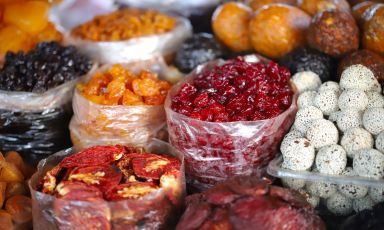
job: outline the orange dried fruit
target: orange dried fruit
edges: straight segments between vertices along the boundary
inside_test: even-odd
[[[24,177],[20,170],[13,164],[5,161],[0,161],[0,181],[7,182],[20,182],[24,181]]]
[[[7,200],[5,206],[5,210],[12,216],[12,220],[16,223],[21,224],[32,220],[32,204],[31,199],[25,196],[19,195],[17,195],[12,197]]]
[[[0,182],[0,209],[1,209],[3,205],[6,198],[5,192],[7,187],[7,183],[5,182]]]
[[[0,151],[0,161],[4,161],[5,159],[2,153]]]
[[[26,167],[26,166],[21,156],[15,151],[10,151],[5,154],[5,160],[9,163],[11,163],[17,167],[23,174],[25,177]]]
[[[33,44],[33,40],[28,36],[29,35],[15,26],[11,25],[9,25],[0,29],[0,54],[4,54],[8,51],[18,52],[19,51],[26,51],[32,48]]]
[[[0,225],[2,230],[10,230],[14,229],[14,226],[12,220],[12,216],[7,212],[3,210],[0,210]]]
[[[25,183],[26,182],[10,182],[9,184],[8,182],[5,192],[5,197],[6,199],[13,196],[18,195],[26,195],[28,192],[27,187]]]
[[[16,3],[7,5],[4,11],[4,21],[5,23],[14,25],[18,27],[24,31],[32,35],[36,35],[44,29],[48,24],[48,17],[47,13],[49,8],[49,4],[45,2],[41,1],[28,1],[26,2]]]
[[[52,23],[48,23],[48,24],[36,37],[36,41],[38,42],[55,41],[62,41],[62,34],[58,31],[56,29]]]
[[[140,96],[152,96],[159,95],[160,93],[160,88],[156,81],[157,80],[149,79],[151,78],[147,78],[145,79],[137,79],[133,80],[132,85],[132,86],[134,93]]]
[[[123,95],[122,104],[123,105],[129,106],[144,105],[144,103],[141,96],[139,96],[133,93],[131,90],[127,89],[126,89]]]

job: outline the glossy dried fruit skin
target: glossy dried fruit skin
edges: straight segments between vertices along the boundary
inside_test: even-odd
[[[339,57],[347,53],[358,49],[359,43],[359,31],[356,23],[354,19],[351,14],[346,12],[340,11],[325,11],[315,16],[310,25],[307,34],[307,41],[309,46],[318,50],[325,53],[335,57]]]
[[[14,151],[10,151],[5,154],[5,160],[10,163],[14,164],[20,171],[21,172],[22,172],[26,179],[27,177],[28,179],[27,174],[27,166],[24,162],[22,158],[19,153],[18,153]]]
[[[1,209],[3,205],[6,198],[6,196],[5,192],[7,187],[7,183],[5,182],[0,182],[0,209]]]
[[[222,5],[216,9],[212,17],[212,28],[215,34],[221,42],[223,42],[227,47],[236,52],[247,51],[252,49],[251,43],[249,37],[249,31],[248,26],[252,11],[249,7],[241,3],[231,2]]]
[[[23,182],[11,182],[7,184],[5,192],[5,197],[7,198],[18,195],[26,195],[28,192],[29,194],[26,184]],[[1,208],[1,203],[0,206]]]
[[[136,175],[142,178],[149,179],[153,179],[157,180],[167,171],[173,169],[179,169],[181,164],[180,161],[172,157],[156,155],[147,153],[148,154],[138,155],[132,158],[131,163],[132,161],[132,167]]]
[[[364,17],[365,13],[368,9],[374,5],[375,5],[375,2],[371,1],[365,1],[353,6],[352,10],[352,14],[358,24],[360,29],[363,27],[365,21]]]
[[[67,200],[81,200],[86,201],[84,200],[102,199],[103,195],[102,193],[97,187],[80,182],[74,181],[64,181],[59,183],[55,189],[55,191],[56,197],[61,198]]]
[[[36,42],[44,42],[55,41],[59,41],[59,42],[63,40],[63,38],[62,34],[58,31],[56,30],[55,26],[51,23],[49,22],[45,28],[36,35]]]
[[[0,161],[0,181],[7,182],[21,182],[24,180],[24,176],[23,175],[17,167],[11,163],[5,162],[7,161]]]
[[[114,187],[107,192],[105,196],[107,200],[114,201],[116,201],[128,199],[138,199],[149,194],[158,190],[159,188],[154,183],[148,182],[129,182],[131,183],[121,184],[119,185]]]
[[[4,54],[9,51],[13,52],[22,51],[26,51],[32,48],[33,44],[27,33],[26,33],[15,26],[11,25],[7,25],[9,26],[2,27],[0,30],[0,54]]]
[[[252,11],[255,11],[268,4],[272,4],[277,3],[286,4],[294,6],[296,5],[296,0],[246,0],[248,1],[244,1],[254,10]]]
[[[25,196],[19,195],[17,195],[12,197],[7,200],[5,205],[5,209],[10,215],[11,213],[12,219],[13,221],[19,224],[25,223],[32,220],[32,204],[31,199]]]
[[[7,212],[3,210],[0,210],[0,225],[2,228],[2,229],[6,230],[10,230],[14,229],[14,225],[12,221],[12,216]]]
[[[256,12],[252,18],[249,25],[251,40],[254,49],[261,54],[271,58],[279,58],[296,48],[305,45],[305,35],[311,19],[310,16],[299,8],[287,5],[271,4],[273,5],[268,5]]]
[[[377,4],[368,10],[366,20],[363,27],[363,34],[362,39],[363,47],[379,54],[384,55],[384,29],[382,25],[384,24],[384,4]]]
[[[305,11],[312,16],[313,16],[324,11],[331,10],[335,10],[344,11],[349,13],[351,9],[349,3],[345,0],[298,0],[297,2],[298,7]]]

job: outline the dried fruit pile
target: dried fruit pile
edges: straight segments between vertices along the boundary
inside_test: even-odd
[[[172,109],[177,112],[195,119],[212,122],[249,121],[254,121],[274,118],[289,108],[292,101],[293,92],[289,84],[291,74],[287,68],[278,66],[277,64],[272,62],[267,65],[259,63],[246,62],[242,57],[228,61],[223,66],[216,66],[214,69],[200,73],[194,78],[192,82],[183,84],[180,90],[176,95],[172,97]]]
[[[150,105],[161,105],[164,103],[167,93],[171,86],[167,81],[160,80],[157,78],[157,74],[147,71],[142,71],[137,75],[132,73],[120,64],[114,64],[111,68],[104,72],[97,72],[87,84],[78,84],[77,88],[84,97],[97,104],[106,105],[123,105],[127,106]]]
[[[53,201],[52,207],[54,212],[54,218],[59,229],[83,226],[79,229],[111,229],[134,228],[139,226],[150,229],[163,226],[168,221],[170,213],[175,206],[179,205],[180,199],[183,193],[181,162],[176,158],[168,155],[158,155],[146,152],[142,149],[133,148],[122,146],[95,146],[64,158],[59,164],[45,174],[38,184],[37,190],[56,197]],[[46,197],[41,200],[40,195],[36,195],[37,202],[45,202]],[[39,212],[44,210],[38,208]]]
[[[18,229],[23,229],[23,227],[28,227],[32,221],[32,207],[31,200],[29,197],[29,192],[27,184],[27,180],[32,175],[34,171],[32,167],[26,164],[17,152],[12,151],[5,154],[4,157],[0,152],[0,224],[0,228],[5,230]]]
[[[175,230],[215,229],[227,229],[242,230],[255,229],[256,225],[258,229],[285,229],[308,230],[325,230],[325,226],[321,219],[317,216],[311,207],[300,194],[294,191],[270,185],[263,181],[254,177],[248,177],[240,176],[228,180],[203,193],[193,195],[187,198],[187,208]]]
[[[20,52],[16,53],[8,52],[5,57],[5,62],[0,71],[0,89],[8,91],[21,91],[38,93],[42,93],[50,89],[77,78],[85,74],[91,69],[92,63],[88,58],[82,55],[72,46],[64,47],[55,42],[44,42],[38,44],[34,49],[26,53]]]
[[[72,30],[72,35],[86,40],[95,41],[118,41],[145,36],[161,34],[171,31],[176,25],[176,19],[156,11],[150,10],[128,9],[122,9],[106,15],[97,16],[92,20],[84,24],[77,27]]]
[[[340,83],[328,81],[320,85],[320,79],[316,74],[298,73],[293,76],[293,80],[302,90],[298,100],[299,109],[292,129],[285,137],[280,148],[284,159],[282,167],[288,169],[298,171],[311,171],[331,175],[356,176],[380,179],[384,179],[384,98],[381,87],[373,72],[363,65],[352,65],[344,70],[341,75]],[[365,209],[370,209],[374,204],[384,201],[384,187],[372,187],[356,184],[334,184],[323,182],[317,182],[293,179],[282,179],[285,185],[295,189],[299,189],[308,194],[312,204],[318,207],[320,198],[324,198],[327,208],[336,215],[347,215],[354,211],[358,212]],[[318,80],[310,80],[309,76],[313,76]]]
[[[48,21],[48,16],[49,4],[43,1],[29,0],[16,0],[7,2],[1,1],[0,4],[1,23],[0,36],[0,54],[4,54],[8,51],[18,52],[19,51],[27,51],[34,47],[36,43],[55,40],[58,41],[62,41],[62,34],[56,30],[53,24]]]

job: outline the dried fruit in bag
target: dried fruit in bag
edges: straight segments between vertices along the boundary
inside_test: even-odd
[[[25,195],[29,192],[28,191],[26,184],[23,182],[11,182],[7,184],[5,192],[5,197],[8,199],[10,197],[18,195]],[[1,208],[1,204],[0,206]]]
[[[58,184],[55,190],[55,193],[58,198],[61,198],[67,200],[90,200],[100,198],[100,200],[103,196],[102,192],[96,187],[92,185],[88,185],[84,183],[80,182],[67,181],[63,181]]]
[[[24,179],[24,177],[20,170],[13,164],[5,161],[0,161],[0,181],[7,182],[22,182]]]
[[[7,212],[3,210],[0,210],[0,226],[5,230],[9,230],[14,229],[14,225],[12,221],[12,216]]]
[[[12,220],[16,223],[20,224],[25,223],[32,220],[32,206],[31,199],[25,196],[19,195],[17,195],[12,197],[7,200],[5,206],[5,210],[12,216]]]
[[[32,48],[33,44],[31,40],[26,33],[15,26],[9,25],[8,26],[2,27],[0,30],[0,54],[4,54],[8,51],[16,52],[19,51],[26,51]]]
[[[156,184],[149,182],[129,182],[131,183],[121,184],[110,189],[106,194],[106,199],[112,201],[117,201],[127,199],[138,199],[158,190],[159,188]]]
[[[136,175],[142,178],[149,179],[153,179],[157,180],[167,171],[172,169],[176,169],[180,168],[180,161],[172,157],[162,156],[146,153],[148,154],[141,154],[138,156],[132,158],[132,167]]]

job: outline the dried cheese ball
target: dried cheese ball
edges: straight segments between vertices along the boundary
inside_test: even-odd
[[[304,72],[299,72],[292,76],[292,80],[296,87],[299,93],[306,92],[304,91],[316,90],[320,87],[321,83],[321,80],[319,76],[315,73],[311,71],[302,71]]]
[[[342,90],[351,89],[355,89],[365,91],[369,91],[374,88],[378,83],[377,79],[375,77],[373,72],[368,68],[360,64],[356,64],[358,65],[353,65],[347,68],[342,72],[340,80],[340,86]]]
[[[338,104],[341,110],[350,109],[356,109],[362,111],[367,107],[368,103],[368,98],[364,91],[355,89],[349,89],[342,92],[339,98]]]
[[[365,149],[358,151],[355,155],[353,161],[353,168],[356,173],[360,176],[365,177],[375,178],[379,179],[384,177],[384,154],[374,149]]]
[[[305,180],[290,178],[281,178],[282,183],[285,187],[289,187],[289,188],[297,190],[304,187],[305,185]]]
[[[306,136],[308,139],[316,149],[320,148],[324,146],[335,144],[337,144],[339,139],[339,134],[337,129],[335,125],[330,121],[323,119],[319,119],[314,121],[313,121],[311,125],[308,128],[307,133],[306,131]]]
[[[384,201],[384,186],[380,187],[371,187],[369,191],[369,195],[374,202],[376,203],[380,203]]]
[[[361,211],[369,209],[369,210],[372,209],[375,204],[373,200],[372,200],[370,196],[368,196],[358,199],[354,199],[353,202],[353,208],[355,212],[361,212]]]
[[[296,115],[295,121],[293,125],[294,129],[295,129],[305,134],[306,133],[309,126],[312,122],[314,120],[320,119],[323,118],[323,114],[322,114],[321,110],[313,106],[308,106],[308,107],[301,109],[299,109]]]
[[[383,108],[384,106],[384,97],[381,93],[374,91],[368,91],[366,93],[368,97],[368,104],[367,108],[374,108],[378,107],[379,108]]]
[[[312,195],[314,195],[323,198],[328,198],[337,192],[337,186],[334,184],[322,182],[307,182],[306,188],[308,192]]]
[[[329,211],[331,211],[333,214],[338,215],[344,216],[350,214],[353,210],[352,204],[352,200],[346,197],[339,193],[336,193],[331,196],[331,197],[327,199],[326,204],[327,207]]]
[[[384,131],[380,132],[377,136],[375,141],[375,145],[376,149],[380,151],[384,154]]]
[[[320,148],[316,156],[316,160],[315,161],[316,167],[320,173],[326,174],[337,175],[341,174],[344,170],[347,164],[347,157],[346,152],[343,148],[342,146],[334,144],[335,145],[330,145]]]
[[[368,187],[360,185],[357,185],[349,183],[350,184],[339,184],[338,187],[338,191],[345,196],[352,199],[359,198],[363,198],[368,192]],[[351,167],[347,167],[349,168],[346,168],[342,174],[342,175],[346,176],[350,176],[352,177],[357,176],[356,171],[355,173]]]
[[[332,90],[326,90],[320,91],[319,89],[319,91],[315,97],[314,100],[314,105],[322,111],[324,115],[329,115],[334,112],[338,111],[339,107],[338,104],[338,100],[339,96],[337,92]]]
[[[318,90],[319,92],[323,91],[332,90],[338,93],[339,95],[340,93],[340,87],[338,83],[333,81],[328,81],[326,82],[325,82],[320,86]]]
[[[281,152],[283,156],[284,161],[283,162],[282,167],[285,168],[297,171],[304,171],[310,169],[314,161],[315,157],[315,152],[314,148],[308,140],[304,138],[293,138],[288,141],[284,146],[281,146]]]
[[[346,109],[344,110],[339,112],[339,113],[336,120],[338,128],[343,132],[345,132],[350,129],[357,127],[361,127],[362,125],[362,114],[364,114],[360,111],[355,109]]]
[[[384,131],[384,108],[370,108],[366,110],[363,115],[363,124],[364,128],[374,135],[378,135],[380,132]]]
[[[373,146],[374,141],[372,136],[369,132],[362,128],[353,128],[346,131],[342,137],[340,143],[342,147],[346,150],[348,157],[354,158],[355,153],[360,150],[372,148]]]
[[[317,93],[318,92],[314,91],[310,90],[312,91],[306,91],[300,94],[297,100],[298,108],[301,109],[310,106],[314,106],[314,98],[316,97]]]

